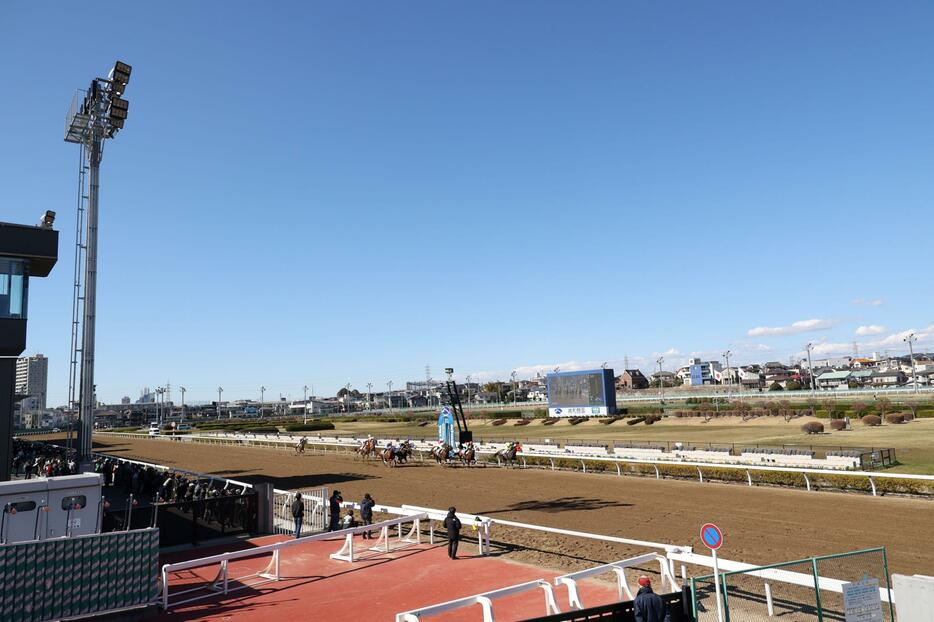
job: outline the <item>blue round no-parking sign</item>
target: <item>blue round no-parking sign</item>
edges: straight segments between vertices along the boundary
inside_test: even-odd
[[[719,549],[723,543],[723,536],[721,531],[717,526],[712,523],[707,523],[702,526],[701,531],[701,538],[705,546],[712,550]]]

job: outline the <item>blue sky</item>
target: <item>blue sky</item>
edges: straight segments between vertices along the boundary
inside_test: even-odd
[[[73,92],[120,59],[133,65],[127,128],[106,146],[102,172],[97,384],[100,398],[111,401],[167,381],[188,387],[189,400],[211,399],[220,384],[228,397],[299,396],[305,383],[324,395],[344,384],[380,389],[450,367],[476,376],[623,361],[644,366],[661,352],[674,368],[693,352],[709,358],[731,348],[738,361],[789,359],[811,340],[828,353],[903,351],[901,331],[915,329],[933,346],[934,76],[934,6],[929,3],[825,2],[637,2],[99,3],[95,11],[68,11],[55,4],[19,1],[0,6],[0,52],[7,95],[0,99],[2,220],[33,223],[46,208],[58,211],[62,258],[51,278],[32,282],[28,352],[50,356],[50,402],[62,403],[66,393],[78,147],[62,142],[62,119]]]

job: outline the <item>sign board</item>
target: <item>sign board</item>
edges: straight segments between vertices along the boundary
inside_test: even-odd
[[[609,409],[604,406],[568,406],[562,407],[549,408],[549,416],[556,417],[566,417],[583,416],[588,417],[609,416]]]
[[[438,421],[438,440],[456,448],[455,429],[455,420],[454,415],[450,408],[446,406],[440,410]]]
[[[844,602],[845,622],[884,622],[878,579],[871,579],[867,577],[857,582],[843,584],[842,588]]]
[[[717,526],[712,523],[705,523],[700,530],[701,538],[705,546],[714,551],[720,548],[723,543],[723,538],[721,530]]]

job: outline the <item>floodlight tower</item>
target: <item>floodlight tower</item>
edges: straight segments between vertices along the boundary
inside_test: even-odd
[[[83,212],[84,184],[83,170],[89,171],[86,222],[83,245],[79,228],[76,267],[80,265],[83,253],[84,272],[83,295],[81,291],[80,274],[76,268],[75,299],[73,320],[72,365],[76,369],[80,358],[80,387],[79,400],[80,442],[77,463],[85,468],[91,461],[91,438],[93,427],[95,400],[94,369],[95,357],[96,300],[99,175],[104,140],[111,138],[124,126],[128,110],[128,101],[122,98],[131,75],[131,66],[118,60],[106,78],[93,78],[86,93],[76,92],[66,117],[64,141],[81,145],[81,164],[79,176],[79,212]],[[79,320],[81,336],[79,353],[77,336]],[[70,393],[73,398],[75,386],[71,386]]]

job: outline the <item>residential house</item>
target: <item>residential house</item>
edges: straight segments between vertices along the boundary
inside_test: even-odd
[[[648,380],[639,369],[627,369],[618,377],[616,383],[617,389],[639,390],[648,388],[650,384]]]
[[[886,370],[877,370],[872,373],[871,380],[872,386],[881,387],[887,387],[905,385],[908,381],[908,375],[900,369],[888,369]]]
[[[816,384],[818,389],[829,389],[848,388],[848,383],[852,372],[848,370],[843,370],[839,371],[828,371],[816,376]]]

